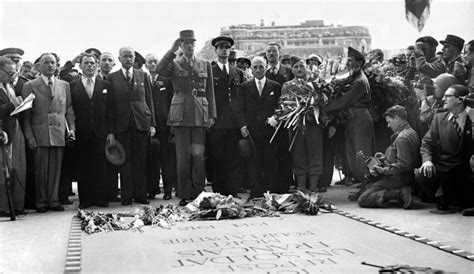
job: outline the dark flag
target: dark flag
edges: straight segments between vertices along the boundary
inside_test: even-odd
[[[405,0],[406,14],[406,19],[421,32],[424,27],[425,23],[428,18],[430,14],[430,4],[431,0]]]

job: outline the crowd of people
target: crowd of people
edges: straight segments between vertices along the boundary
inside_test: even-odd
[[[449,35],[438,43],[443,45],[441,58],[435,54],[438,41],[432,37],[421,37],[396,59],[397,72],[411,92],[411,103],[388,106],[383,113],[384,121],[393,134],[386,139],[385,153],[376,151],[377,130],[371,111],[371,85],[366,74],[366,67],[385,60],[382,51],[374,50],[366,54],[349,47],[347,57],[325,58],[315,54],[306,59],[281,55],[282,47],[277,43],[267,43],[264,55],[251,58],[231,56],[233,38],[221,36],[211,40],[218,58],[210,62],[196,57],[194,31],[185,29],[161,59],[155,53],[143,56],[130,47],[120,47],[118,58],[122,68],[113,71],[116,61],[113,54],[90,48],[62,66],[56,53],[44,53],[34,62],[21,62],[22,49],[8,48],[0,51],[0,109],[2,153],[0,211],[8,211],[5,181],[9,183],[16,215],[33,208],[39,213],[64,210],[64,205],[70,204],[71,183],[77,180],[80,209],[93,206],[106,207],[112,202],[147,204],[163,191],[163,200],[171,200],[174,189],[182,207],[198,196],[209,182],[214,192],[237,197],[245,190],[250,190],[249,199],[261,198],[265,192],[286,193],[294,189],[304,192],[327,192],[332,182],[334,167],[341,169],[345,176],[338,184],[349,185],[360,184],[360,190],[352,199],[362,207],[386,207],[398,202],[405,210],[413,206],[413,195],[419,195],[422,201],[437,204],[434,213],[450,213],[462,209],[464,215],[472,215],[474,206],[472,110],[474,79],[474,40],[467,43],[460,37]],[[33,97],[32,107],[22,111],[21,106]],[[332,86],[332,94],[324,94],[322,87]],[[334,75],[342,70],[347,72],[342,80]]]

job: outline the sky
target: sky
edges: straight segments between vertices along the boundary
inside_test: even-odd
[[[297,25],[304,21],[322,19],[326,24],[359,25],[367,26],[372,36],[372,48],[393,49],[405,48],[421,36],[430,35],[441,41],[448,34],[454,34],[462,37],[467,41],[474,39],[474,0],[432,0],[430,17],[421,33],[405,19],[405,0],[319,0],[297,1],[183,1],[179,0],[171,1],[50,1],[22,0],[10,1],[0,0],[0,48],[19,47],[26,51],[23,60],[34,61],[42,52],[56,52],[60,57],[63,64],[88,48],[94,47],[117,56],[119,48],[123,46],[131,46],[143,55],[153,53],[163,56],[183,29],[193,29],[197,40],[196,45],[197,52],[201,49],[205,41],[219,35],[222,27],[239,24],[259,24],[262,18],[267,26],[273,21],[278,25]]]

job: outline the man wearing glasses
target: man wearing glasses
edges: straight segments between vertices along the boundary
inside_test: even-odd
[[[466,111],[465,101],[464,99],[468,94],[467,87],[457,84],[448,88],[443,97],[445,112],[435,114],[429,130],[422,140],[421,151],[422,160],[423,164],[416,174],[416,180],[421,186],[427,195],[436,198],[437,206],[438,211],[432,211],[439,214],[454,213],[449,207],[455,202],[464,207],[474,207],[474,202],[473,187],[471,175],[470,159],[473,153],[472,127],[470,118]]]

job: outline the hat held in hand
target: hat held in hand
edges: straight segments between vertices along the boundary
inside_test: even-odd
[[[106,144],[105,149],[106,159],[111,163],[118,166],[122,165],[125,161],[126,159],[126,155],[125,151],[123,147],[118,141],[119,140],[115,140],[115,145],[111,145],[108,141]]]

